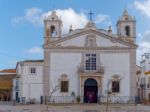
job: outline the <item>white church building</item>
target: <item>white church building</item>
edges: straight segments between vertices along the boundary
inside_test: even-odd
[[[34,99],[38,102],[40,102],[42,96],[56,96],[60,97],[71,96],[80,96],[81,102],[86,103],[96,103],[99,101],[98,97],[103,96],[107,96],[108,91],[111,92],[110,96],[125,96],[129,97],[131,96],[135,97],[137,95],[136,82],[136,51],[137,47],[136,42],[136,22],[135,18],[129,15],[127,10],[125,10],[122,15],[117,22],[116,27],[117,33],[113,34],[110,26],[108,30],[103,29],[99,29],[94,22],[90,20],[83,29],[74,29],[73,30],[71,26],[68,34],[62,34],[63,21],[58,17],[56,11],[53,11],[49,17],[44,20],[44,42],[43,46],[44,52],[44,60],[27,60],[18,62],[16,67],[17,71],[18,78],[16,82],[14,87],[18,87],[17,91],[14,91],[14,98],[20,98],[21,101],[24,100],[28,101]],[[53,97],[53,101],[60,101],[54,98]]]

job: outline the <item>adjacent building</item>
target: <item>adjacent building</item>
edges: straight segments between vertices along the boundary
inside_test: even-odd
[[[146,100],[146,101],[150,102],[150,53],[144,53],[142,56],[142,60],[141,60],[140,64],[142,71],[141,69],[142,73],[141,71],[140,84],[140,94],[142,101]]]
[[[0,70],[0,101],[9,101],[13,100],[13,78],[17,77],[16,76],[16,70],[14,69],[3,69],[5,70]]]

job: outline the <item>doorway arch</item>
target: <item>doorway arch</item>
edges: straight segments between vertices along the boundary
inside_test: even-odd
[[[85,80],[84,85],[84,103],[97,103],[97,102],[98,96],[97,98],[98,94],[98,85],[96,80],[92,78],[87,78],[89,79]]]

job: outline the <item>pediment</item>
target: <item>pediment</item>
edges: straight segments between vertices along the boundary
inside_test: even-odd
[[[108,33],[106,33],[96,29],[84,29],[82,30],[81,30],[77,32],[73,32],[69,34],[64,36],[63,38],[56,40],[52,42],[51,41],[51,45],[55,46],[68,47],[90,47],[90,46],[91,45],[91,47],[121,47],[121,48],[123,47],[127,48],[134,47],[136,48],[137,46],[133,43],[125,41],[119,38],[118,37]],[[92,46],[92,44],[89,45],[87,45],[89,41],[93,41],[94,46]]]

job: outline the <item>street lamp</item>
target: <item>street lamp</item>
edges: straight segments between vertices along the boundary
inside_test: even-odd
[[[106,108],[106,112],[108,111],[108,102],[109,94],[111,94],[111,90],[110,92],[109,87],[112,81],[110,80],[108,80],[107,85],[107,97]]]

